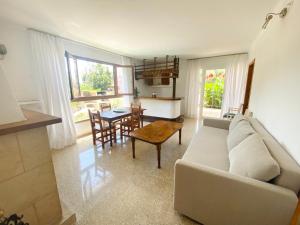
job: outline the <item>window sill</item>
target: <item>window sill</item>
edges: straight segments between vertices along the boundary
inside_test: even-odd
[[[74,102],[87,101],[94,100],[109,99],[116,98],[120,98],[127,95],[132,96],[134,95],[132,94],[122,94],[118,95],[104,96],[96,96],[82,97],[74,98],[70,101]]]

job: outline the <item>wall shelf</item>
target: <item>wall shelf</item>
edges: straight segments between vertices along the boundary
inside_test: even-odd
[[[179,60],[176,56],[172,59],[174,60],[169,60],[169,56],[166,56],[166,57],[165,61],[157,61],[157,58],[153,58],[155,59],[149,63],[146,63],[146,60],[144,60],[142,65],[139,65],[135,66],[135,78],[136,80],[143,79],[159,79],[159,78],[163,79],[178,78],[179,74]]]

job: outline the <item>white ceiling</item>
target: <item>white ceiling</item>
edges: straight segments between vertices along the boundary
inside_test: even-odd
[[[23,25],[45,31],[118,53],[139,58],[168,55],[176,55],[189,58],[243,52],[248,51],[251,43],[259,32],[264,21],[265,14],[271,10],[278,0],[0,0],[0,16]]]

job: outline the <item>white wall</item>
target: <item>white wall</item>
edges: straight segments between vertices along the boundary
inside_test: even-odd
[[[112,63],[118,64],[122,64],[122,60],[120,55],[116,54],[90,46],[85,45],[80,43],[67,40],[63,40],[66,51],[70,52],[72,54],[85,57],[102,61]]]
[[[15,96],[18,101],[29,101],[38,99],[38,95],[35,83],[33,79],[32,67],[31,54],[29,39],[27,32],[25,27],[14,24],[0,18],[0,43],[5,44],[8,52],[5,58],[2,63],[4,72],[6,74],[8,81]]]
[[[204,71],[207,70],[222,69],[226,69],[226,68],[231,61],[232,63],[232,60],[234,56],[230,55],[226,56],[219,56],[199,59],[199,61],[201,64],[201,66]]]
[[[284,146],[297,161],[300,165],[300,72],[300,1],[296,0],[289,10],[287,16],[283,19],[276,17],[272,20],[266,30],[262,31],[254,43],[250,52],[250,60],[256,59],[255,66],[252,90],[249,109],[254,112],[254,116],[258,118],[275,138]],[[280,11],[286,5],[285,2],[281,2],[274,10],[275,12]]]
[[[27,28],[4,19],[0,18],[0,43],[5,45],[7,47],[8,53],[5,58],[1,63],[13,93],[18,101],[22,103],[24,108],[35,110],[40,110],[39,99],[35,81],[33,77],[33,67],[34,63],[31,58],[31,51],[29,38]],[[63,40],[66,50],[73,54],[116,64],[122,64],[122,58],[120,55],[72,41]],[[77,131],[78,135],[81,135],[90,129],[89,121],[83,124],[77,125]]]

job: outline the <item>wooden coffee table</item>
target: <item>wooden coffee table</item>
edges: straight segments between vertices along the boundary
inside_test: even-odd
[[[161,144],[163,143],[167,140],[178,131],[179,131],[179,144],[181,144],[181,133],[183,125],[182,123],[173,122],[169,121],[164,121],[160,120],[152,123],[148,125],[138,129],[130,133],[131,138],[132,142],[132,146],[133,158],[135,158],[135,140],[137,139],[157,146],[157,150],[158,168],[161,168],[160,164],[161,148]]]

